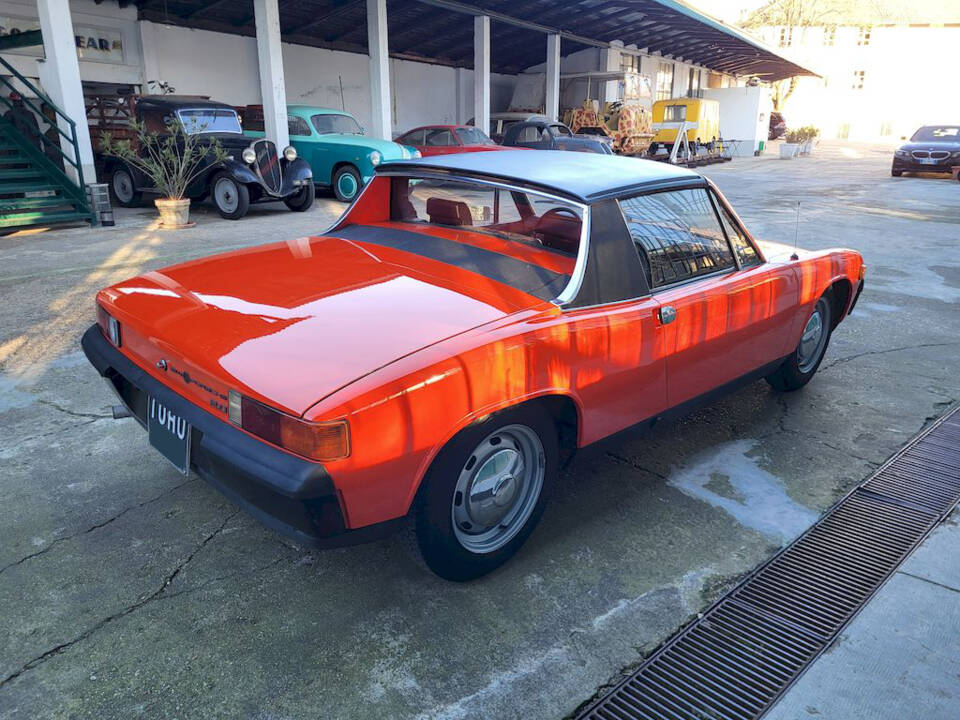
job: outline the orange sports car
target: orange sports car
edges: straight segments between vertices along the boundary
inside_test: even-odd
[[[560,456],[631,426],[645,427],[741,383],[765,377],[776,390],[793,391],[810,381],[823,358],[831,333],[851,311],[863,286],[863,258],[854,250],[779,251],[757,244],[717,189],[699,174],[660,163],[604,154],[508,152],[463,154],[383,164],[343,218],[322,235],[253,247],[154,271],[104,289],[97,296],[98,321],[82,338],[87,357],[147,431],[149,442],[184,474],[192,469],[263,522],[302,543],[328,547],[373,539],[410,519],[428,567],[447,579],[466,580],[488,573],[515,553],[537,525],[554,484]]]

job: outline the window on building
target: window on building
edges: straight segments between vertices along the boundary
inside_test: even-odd
[[[853,77],[852,90],[862,90],[864,86],[865,72],[864,70],[858,70],[853,72]]]
[[[673,85],[674,67],[673,63],[661,62],[659,64],[656,81],[656,100],[663,100],[670,99],[673,95],[672,89]]]
[[[621,70],[624,72],[628,72],[639,73],[640,69],[640,56],[632,54],[621,53]]]
[[[880,135],[884,137],[891,136],[893,133],[892,126],[892,122],[888,121],[881,122]]]
[[[835,25],[825,26],[823,33],[823,46],[834,46],[835,42],[837,26]]]
[[[793,27],[782,27],[780,30],[780,38],[779,43],[780,47],[789,47],[792,45],[793,33]]]
[[[859,30],[857,46],[866,46],[870,44],[871,32],[872,29],[871,26],[861,26]]]
[[[689,68],[687,93],[688,97],[695,98],[701,96],[701,79],[700,70],[695,68]]]
[[[664,192],[631,198],[620,201],[630,234],[651,284],[654,288],[736,267],[733,255],[706,190],[696,189]]]

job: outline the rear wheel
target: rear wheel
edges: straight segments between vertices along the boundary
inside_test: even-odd
[[[832,310],[829,298],[825,294],[816,303],[804,327],[798,346],[788,359],[773,373],[765,379],[778,391],[791,391],[799,389],[809,382],[818,369],[826,351],[831,333]]]
[[[351,165],[345,165],[337,169],[332,179],[332,184],[334,192],[338,200],[342,202],[352,202],[359,192],[362,186],[362,179],[358,169]]]
[[[485,575],[503,564],[516,553],[532,532],[544,510],[557,468],[558,444],[555,426],[550,415],[537,405],[531,405],[501,412],[469,427],[454,437],[438,455],[427,474],[417,500],[414,516],[416,539],[422,557],[431,571],[448,580],[465,581]]]
[[[117,203],[124,207],[134,207],[139,205],[142,198],[142,194],[136,191],[133,177],[131,173],[126,167],[121,166],[114,169],[111,175],[110,188]]]
[[[216,209],[223,218],[233,220],[243,218],[248,212],[250,201],[248,188],[234,179],[231,175],[225,172],[220,172],[214,178],[212,184],[211,198]]]
[[[301,190],[285,199],[284,202],[289,209],[296,212],[303,212],[309,209],[313,204],[315,197],[315,189],[312,181],[302,187]]]

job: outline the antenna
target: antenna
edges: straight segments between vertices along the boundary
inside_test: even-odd
[[[797,200],[796,210],[795,233],[794,251],[789,258],[792,260],[798,260],[799,258],[797,251],[798,245],[799,222],[800,218],[800,200]]]

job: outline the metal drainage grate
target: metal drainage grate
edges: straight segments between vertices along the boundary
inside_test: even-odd
[[[713,720],[728,719],[747,720],[760,717],[825,649],[913,549],[960,502],[960,414],[957,408],[919,435],[885,463],[876,473],[841,500],[818,522],[712,606],[703,616],[661,647],[636,672],[578,716],[582,720]]]

